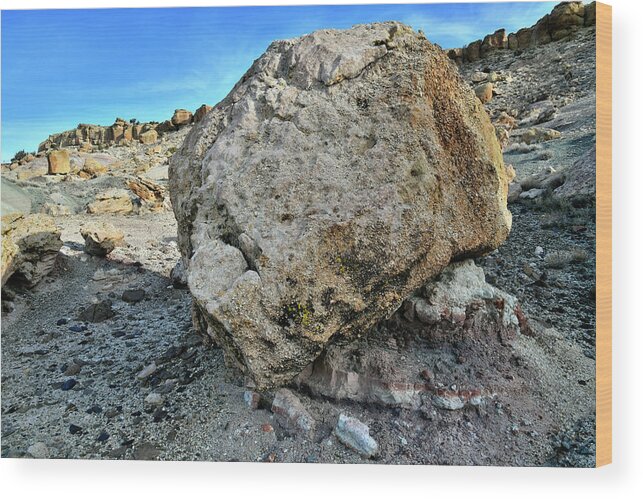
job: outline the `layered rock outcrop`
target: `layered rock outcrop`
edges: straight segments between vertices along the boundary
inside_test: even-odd
[[[297,39],[277,41],[258,59],[226,98],[191,131],[170,164],[170,193],[179,228],[179,241],[195,306],[195,322],[225,349],[227,359],[251,376],[259,389],[286,383],[319,355],[330,340],[353,339],[393,313],[406,297],[455,259],[482,254],[495,248],[505,240],[512,222],[506,208],[507,178],[493,125],[473,91],[462,80],[441,49],[399,22],[357,26],[346,31],[322,30]]]
[[[145,144],[152,144],[158,141],[164,134],[174,132],[185,126],[198,121],[212,108],[204,103],[193,113],[184,109],[176,109],[171,119],[161,123],[153,122],[140,123],[135,120],[127,121],[117,117],[113,125],[107,126],[80,123],[75,129],[53,134],[40,144],[38,150],[40,152],[69,147],[76,147],[84,151],[90,151],[96,146],[107,146],[137,142]]]
[[[2,247],[1,282],[3,286],[12,277],[25,287],[32,287],[36,284],[53,269],[59,249],[63,245],[60,237],[61,233],[50,216],[39,214],[24,215],[19,213],[2,216]]]
[[[579,1],[563,2],[555,6],[551,13],[544,16],[532,27],[519,29],[516,33],[506,34],[506,30],[502,29],[498,30],[492,34],[485,36],[483,40],[477,40],[461,48],[448,49],[447,55],[457,63],[472,62],[478,61],[494,51],[506,49],[513,50],[521,50],[563,39],[569,36],[578,29],[595,25],[595,2],[586,5]]]

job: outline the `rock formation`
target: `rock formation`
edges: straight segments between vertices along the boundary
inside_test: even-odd
[[[179,228],[179,243],[187,270],[189,286],[195,300],[196,320],[226,351],[227,359],[248,373],[260,389],[291,381],[331,340],[352,339],[393,313],[407,296],[455,259],[489,252],[506,239],[510,226],[510,215],[506,209],[507,177],[494,129],[483,107],[441,50],[399,22],[357,26],[346,31],[324,30],[296,39],[273,42],[225,99],[192,130],[170,163],[170,193]]]
[[[297,377],[297,383],[316,395],[334,399],[418,409],[424,396],[438,394],[431,380],[421,378],[422,365],[418,363],[414,352],[419,352],[427,345],[434,348],[444,344],[507,344],[520,333],[530,334],[530,326],[516,298],[488,284],[483,271],[470,260],[451,264],[438,276],[409,297],[392,317],[375,328],[365,340],[345,345],[332,345]],[[391,343],[406,345],[402,351],[389,348]]]
[[[99,256],[105,256],[115,249],[116,247],[124,244],[124,233],[112,225],[107,223],[93,223],[81,227],[81,234],[85,242],[85,252],[92,255]]]
[[[59,174],[66,174],[70,173],[70,160],[69,153],[65,150],[58,151],[53,151],[47,156],[48,162],[48,172],[50,175]]]
[[[79,124],[76,129],[69,130],[51,135],[39,145],[38,150],[40,152],[69,147],[76,147],[85,152],[91,151],[95,146],[102,147],[121,144],[126,144],[138,141],[144,144],[152,144],[158,141],[163,134],[173,132],[185,126],[198,121],[212,108],[204,103],[193,113],[184,109],[176,109],[171,119],[161,123],[153,122],[139,123],[133,119],[129,122],[117,117],[113,125],[107,126],[88,124]],[[30,161],[28,157],[19,164]]]
[[[27,287],[32,287],[53,269],[58,252],[62,244],[59,231],[51,217],[40,214],[34,214],[25,216],[19,213],[2,216],[2,247],[1,282],[3,286],[12,277]]]
[[[521,50],[563,39],[569,36],[581,27],[595,25],[595,2],[585,5],[580,1],[563,2],[554,7],[551,13],[544,16],[534,25],[528,28],[523,28],[514,33],[507,35],[505,30],[501,29],[487,36],[482,40],[477,40],[462,48],[449,49],[447,53],[449,57],[459,64],[466,62],[474,62],[486,56],[496,50]]]

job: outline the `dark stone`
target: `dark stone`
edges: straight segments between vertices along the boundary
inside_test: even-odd
[[[72,424],[69,427],[69,432],[74,435],[78,433],[82,432],[82,428],[76,425]]]
[[[128,303],[137,303],[141,301],[145,298],[146,294],[145,290],[141,289],[130,289],[123,292],[122,296],[122,300]]]
[[[88,306],[80,313],[78,319],[87,322],[97,323],[104,321],[114,316],[115,312],[112,309],[112,302],[109,300],[104,300]]]
[[[61,386],[61,390],[66,391],[70,390],[76,386],[77,382],[75,379],[71,378],[64,381]]]
[[[64,318],[60,318],[56,323],[57,326],[59,326],[67,324],[68,320]]]
[[[81,325],[72,325],[74,326],[70,326],[68,329],[73,332],[82,332],[87,330],[87,326]]]
[[[103,442],[107,441],[110,437],[110,436],[106,431],[102,431],[97,438],[97,441],[102,442]]]
[[[93,406],[89,408],[86,412],[88,413],[86,414],[99,414],[102,412],[102,408],[98,405],[93,405]]]

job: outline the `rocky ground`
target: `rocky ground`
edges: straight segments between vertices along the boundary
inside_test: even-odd
[[[132,179],[143,177],[165,187],[168,157],[177,149],[189,129],[189,125],[155,143],[109,147],[99,152],[72,152],[80,170],[88,155],[113,168],[92,178],[19,173],[46,167],[46,157],[2,173],[3,212],[12,207],[52,213],[52,205],[66,207],[54,212],[63,243],[55,268],[38,286],[26,290],[3,286],[2,349],[2,457],[237,461],[548,466],[593,466],[594,460],[595,221],[592,200],[560,198],[545,187],[531,199],[517,196],[510,205],[514,223],[508,240],[495,252],[477,260],[490,284],[516,297],[529,319],[530,331],[509,341],[485,337],[436,345],[418,336],[400,334],[394,340],[382,329],[361,340],[381,356],[409,367],[415,384],[431,387],[433,395],[421,393],[416,405],[360,402],[321,396],[302,384],[289,387],[296,401],[284,396],[287,415],[273,403],[274,392],[257,395],[238,372],[226,366],[221,349],[203,342],[192,326],[190,292],[174,287],[170,273],[179,257],[176,221],[166,206],[141,198],[127,186]],[[594,28],[584,28],[568,39],[520,51],[499,51],[460,67],[463,77],[477,88],[484,71],[496,94],[485,104],[495,124],[510,116],[504,152],[505,162],[514,165],[517,185],[545,170],[547,178],[568,166],[594,142]],[[83,249],[82,224],[106,221],[123,232],[126,244],[104,257],[88,255]],[[366,423],[379,451],[370,457],[345,445],[335,429],[341,413]],[[125,213],[87,213],[85,207],[108,189],[125,189],[133,207]],[[560,131],[559,137],[527,145],[522,135],[533,127]],[[459,392],[463,407],[448,407],[440,397]]]

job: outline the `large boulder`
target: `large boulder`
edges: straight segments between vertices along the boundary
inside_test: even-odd
[[[200,122],[205,115],[212,109],[212,108],[213,107],[206,104],[202,104],[195,112],[193,118],[194,122],[196,123]]]
[[[59,174],[66,174],[70,173],[70,157],[68,151],[63,149],[64,150],[59,150],[50,152],[47,157],[48,161],[48,174],[52,175]]]
[[[178,127],[190,124],[193,119],[193,114],[189,111],[185,109],[176,109],[171,119],[172,125]]]
[[[53,269],[62,242],[60,238],[61,233],[54,223],[54,218],[41,214],[24,215],[20,213],[13,213],[2,217],[2,247],[1,270],[1,282],[3,286],[12,277],[27,287],[32,287]]]
[[[166,198],[165,193],[165,188],[159,184],[147,178],[138,177],[128,182],[127,184],[131,191],[141,200],[141,204],[151,212],[164,211]]]
[[[143,144],[152,144],[158,141],[158,133],[155,129],[151,129],[144,132],[140,133],[138,137],[139,141]]]
[[[80,231],[85,243],[85,252],[92,255],[99,256],[105,256],[115,249],[115,248],[124,244],[124,233],[112,225],[104,222],[102,223],[91,223],[83,226]]]
[[[407,26],[394,22],[357,26],[349,30],[322,30],[297,39],[277,41],[258,59],[226,98],[198,123],[172,158],[169,171],[172,204],[178,222],[179,242],[195,307],[195,323],[225,349],[227,359],[249,374],[260,389],[288,382],[321,353],[330,340],[353,339],[382,319],[391,315],[410,294],[456,258],[483,254],[497,247],[507,237],[512,219],[506,208],[507,178],[495,132],[484,108],[443,52]]]

